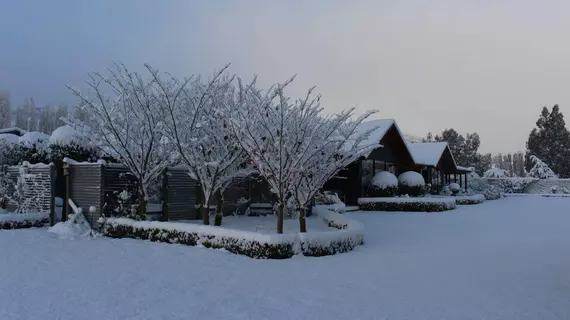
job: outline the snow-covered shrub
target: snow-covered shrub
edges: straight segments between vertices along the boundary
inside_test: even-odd
[[[0,229],[18,229],[36,227],[42,227],[49,222],[49,213],[43,212],[44,213],[39,213],[0,213]]]
[[[319,192],[315,194],[314,200],[316,205],[330,205],[343,202],[341,200],[335,192],[327,191],[322,191],[324,192]]]
[[[451,191],[452,195],[457,195],[461,190],[461,188],[459,184],[455,183],[451,183],[450,185],[449,183],[449,190]]]
[[[368,197],[392,197],[396,195],[398,191],[398,178],[390,172],[386,171],[382,171],[375,174],[371,181],[370,185],[368,186],[367,193]]]
[[[403,197],[401,198],[362,198],[358,199],[358,204],[360,209],[366,211],[395,211],[418,212],[437,212],[451,210],[456,208],[456,203],[455,199],[441,198],[415,198]]]
[[[296,254],[302,254],[306,256],[323,256],[350,251],[363,243],[364,233],[364,226],[359,222],[350,220],[322,206],[315,206],[314,213],[319,217],[330,227],[338,230],[292,234],[266,234],[216,227],[183,223],[148,221],[139,221],[123,218],[100,218],[101,227],[100,231],[103,235],[115,238],[130,238],[148,240],[160,242],[183,244],[193,246],[200,245],[207,248],[224,249],[233,253],[261,259],[283,259],[290,258]]]
[[[224,249],[230,252],[255,258],[268,259],[282,259],[291,258],[295,253],[295,235],[289,235],[278,236],[272,235],[266,235],[250,232],[190,224],[150,221],[138,221],[122,218],[109,218],[103,220],[100,231],[103,235],[115,238],[130,238],[170,243],[175,243],[193,246],[200,245],[207,248]]]
[[[14,184],[12,180],[10,178],[10,174],[6,172],[0,172],[0,209],[6,209],[6,206],[9,201],[12,197],[12,195],[10,191],[12,188]]]
[[[107,202],[104,205],[105,208],[111,208],[114,216],[124,217],[129,218],[136,220],[146,220],[146,216],[139,215],[138,206],[136,202],[136,198],[133,191],[134,186],[129,187],[131,188],[126,187],[120,191],[116,190],[111,193],[108,193],[106,198]]]
[[[483,194],[486,200],[496,200],[501,198],[502,194],[501,189],[493,185],[489,185],[483,192]]]
[[[477,195],[456,196],[455,199],[457,205],[469,205],[478,204],[484,202],[486,199],[484,195],[480,194],[475,194]]]
[[[534,164],[534,165],[531,169],[528,174],[528,177],[536,178],[541,179],[558,179],[558,175],[554,173],[552,169],[549,168],[549,166],[537,157],[531,154],[530,159]]]
[[[339,230],[333,232],[329,231],[309,233],[301,233],[301,249],[304,256],[324,256],[351,251],[357,246],[363,244],[364,232],[364,226],[359,222],[347,219],[340,214],[329,209],[328,206],[315,206],[313,209],[314,213],[324,221],[328,226]]]
[[[512,177],[512,175],[509,171],[499,168],[492,168],[483,173],[485,178],[501,178]]]
[[[482,179],[477,173],[473,171],[468,174],[467,180],[468,184],[468,188],[471,192],[478,193],[482,193],[488,186],[486,179]]]
[[[48,144],[50,136],[41,132],[35,131],[33,132],[28,132],[19,138],[19,142],[21,155],[21,161],[27,161],[33,164],[36,163],[48,163]]]
[[[425,194],[425,182],[423,177],[420,173],[412,171],[408,171],[399,175],[398,180],[398,184],[399,194],[403,195],[416,196],[420,196]]]
[[[524,193],[524,191],[528,186],[532,184],[539,179],[533,178],[519,178],[513,177],[515,178],[501,178],[503,179],[495,178],[490,178],[486,179],[487,183],[494,186],[499,188],[503,193]]]
[[[21,160],[20,158],[21,150],[19,142],[19,136],[12,134],[0,134],[0,165],[14,165],[18,164]]]
[[[48,151],[50,160],[60,166],[63,164],[63,158],[69,158],[79,162],[88,161],[93,161],[97,158],[97,153],[91,141],[85,136],[68,125],[65,125],[54,130],[49,139],[48,146]]]

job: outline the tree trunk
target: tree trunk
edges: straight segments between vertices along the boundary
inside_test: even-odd
[[[206,204],[203,203],[200,209],[204,225],[208,225],[210,224],[209,213],[209,206],[206,202]]]
[[[138,205],[138,220],[143,220],[141,221],[147,220],[147,202],[146,197],[143,193],[139,194]]]
[[[223,217],[223,211],[222,213],[223,208],[223,204],[224,198],[223,200],[223,195],[220,191],[219,196],[219,198],[217,203],[215,219],[214,225],[217,226],[221,226]]]
[[[299,220],[300,232],[303,233],[307,232],[306,219],[306,208],[303,206],[301,206],[299,212]]]
[[[279,234],[283,234],[283,229],[284,211],[284,205],[283,201],[280,201],[278,206],[277,215],[277,233]]]

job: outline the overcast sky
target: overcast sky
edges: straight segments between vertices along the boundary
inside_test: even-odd
[[[299,75],[288,93],[298,96],[315,84],[326,109],[332,112],[354,106],[359,110],[376,109],[381,112],[375,118],[395,118],[404,132],[420,136],[452,127],[461,132],[480,132],[484,152],[504,152],[522,150],[542,106],[558,103],[570,119],[570,1],[503,0],[387,1],[199,1],[179,0],[159,1],[131,0],[65,1],[0,1],[0,88],[10,92],[13,105],[22,104],[24,97],[33,95],[38,105],[74,101],[63,84],[80,86],[88,71],[102,71],[114,61],[121,61],[134,68],[139,68],[146,62],[163,71],[170,71],[180,76],[211,72],[227,63],[232,63],[231,70],[246,78],[258,74],[263,85],[284,80],[295,73]]]

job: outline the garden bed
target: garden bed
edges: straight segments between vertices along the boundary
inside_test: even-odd
[[[456,200],[450,197],[442,198],[422,198],[396,197],[394,198],[362,198],[358,199],[358,203],[361,210],[368,211],[395,211],[418,212],[438,212],[456,209]]]
[[[290,258],[296,254],[302,254],[306,256],[324,256],[349,251],[363,243],[364,229],[362,224],[348,219],[337,213],[316,205],[313,209],[314,217],[307,219],[309,232],[305,233],[294,232],[292,227],[287,229],[288,219],[285,228],[291,232],[283,234],[271,234],[269,224],[274,231],[276,221],[274,216],[264,217],[224,217],[226,227],[206,226],[192,223],[145,221],[136,221],[124,218],[112,218],[102,219],[100,231],[104,235],[114,238],[131,238],[170,243],[174,243],[218,249],[224,249],[230,252],[255,258],[270,259],[283,259]],[[238,225],[247,230],[231,229],[226,226],[232,225],[232,218],[234,218],[234,226]],[[298,220],[290,220],[292,225],[298,230]],[[241,224],[235,223],[239,220]]]
[[[49,223],[49,213],[0,213],[0,229],[17,229],[37,227],[42,227]]]
[[[479,204],[485,201],[486,199],[484,195],[480,194],[476,194],[474,195],[461,195],[453,197],[455,200],[457,205],[470,205]]]

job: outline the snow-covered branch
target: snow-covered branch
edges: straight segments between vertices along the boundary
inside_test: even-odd
[[[144,218],[149,185],[174,161],[163,138],[161,127],[164,117],[160,103],[164,100],[175,100],[185,88],[183,84],[174,84],[164,81],[153,72],[149,80],[145,79],[137,73],[129,71],[123,64],[115,64],[113,68],[108,70],[109,76],[98,73],[90,74],[90,80],[86,82],[90,89],[91,94],[87,95],[76,89],[69,87],[72,92],[81,99],[81,112],[76,112],[85,116],[83,121],[70,116],[63,120],[84,135],[96,141],[102,152],[116,159],[125,165],[137,179],[139,186],[139,207],[141,211],[141,218]]]

